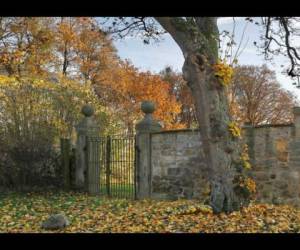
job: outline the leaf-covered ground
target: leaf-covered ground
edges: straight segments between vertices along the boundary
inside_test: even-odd
[[[279,206],[262,204],[252,205],[239,212],[235,212],[228,215],[224,214],[216,215],[212,214],[210,207],[200,204],[196,201],[179,200],[177,201],[153,201],[149,200],[139,201],[103,199],[83,194],[65,193],[29,194],[8,194],[0,196],[0,232],[100,232],[108,233],[115,232],[129,233],[144,232],[175,233],[186,232],[190,233],[231,232],[300,232],[300,211],[290,206]],[[55,231],[47,231],[40,228],[41,223],[52,213],[64,213],[70,221],[70,226],[63,230]]]

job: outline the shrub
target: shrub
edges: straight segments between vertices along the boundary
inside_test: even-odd
[[[83,104],[88,103],[92,104],[95,109],[95,117],[101,127],[107,127],[103,125],[108,121],[108,117],[99,102],[90,85],[82,85],[77,82],[62,78],[57,82],[52,82],[44,80],[27,77],[17,79],[13,77],[0,76],[0,133],[1,137],[0,146],[0,184],[5,186],[16,187],[37,186],[45,186],[54,185],[59,186],[60,182],[60,166],[58,145],[60,137],[71,137],[74,125],[78,123],[81,118],[80,110]]]

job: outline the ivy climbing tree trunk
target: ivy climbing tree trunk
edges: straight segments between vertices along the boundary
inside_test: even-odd
[[[226,94],[226,88],[221,84],[219,79],[216,77],[213,65],[217,63],[218,57],[218,47],[219,37],[217,25],[217,19],[212,17],[181,18],[171,17],[158,17],[157,20],[163,27],[173,38],[182,50],[185,60],[183,68],[183,75],[191,90],[195,101],[196,114],[198,122],[205,155],[205,164],[206,168],[202,171],[206,173],[211,186],[210,203],[215,213],[218,213],[223,211],[228,212],[239,209],[241,204],[240,198],[235,191],[234,185],[235,165],[239,163],[240,150],[241,146],[239,140],[231,135],[227,125],[231,122]]]

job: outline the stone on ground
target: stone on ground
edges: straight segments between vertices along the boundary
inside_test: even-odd
[[[42,228],[48,230],[56,230],[61,229],[69,225],[70,224],[68,220],[65,215],[61,214],[56,214],[54,215],[50,215],[48,219],[42,223]]]

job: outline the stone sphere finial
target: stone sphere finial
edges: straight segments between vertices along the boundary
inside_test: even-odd
[[[154,112],[155,110],[155,104],[153,102],[149,101],[143,101],[141,104],[141,110],[146,114],[150,114]]]
[[[83,106],[81,110],[82,114],[87,117],[89,117],[93,115],[94,114],[94,110],[92,106],[88,104],[87,104]]]

